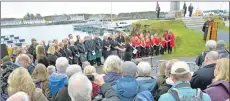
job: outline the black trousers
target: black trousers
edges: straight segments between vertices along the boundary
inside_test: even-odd
[[[145,51],[146,53],[145,48],[146,47],[141,47],[141,54],[140,52],[141,57],[145,56]]]
[[[147,56],[151,55],[149,54],[150,52],[150,47],[146,47],[145,54]]]
[[[155,55],[158,56],[159,54],[159,50],[160,46],[155,46]]]
[[[162,48],[161,46],[160,53],[162,55],[164,55],[165,49],[164,45]]]
[[[168,54],[171,54],[172,52],[172,48],[170,46],[170,42],[168,42]]]
[[[192,11],[189,11],[189,17],[193,16],[192,15]]]

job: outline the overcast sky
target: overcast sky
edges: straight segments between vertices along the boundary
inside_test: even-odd
[[[12,18],[10,17],[20,18],[24,16],[27,12],[32,13],[34,14],[39,13],[43,16],[49,15],[60,14],[86,13],[98,14],[99,13],[111,13],[111,2],[1,2],[1,18]],[[116,14],[124,12],[128,12],[147,11],[155,11],[156,6],[156,2],[112,2],[112,13]],[[229,2],[192,2],[195,11],[198,7],[202,10],[222,9],[230,11],[229,10]],[[159,2],[161,9],[161,11],[169,11],[170,9],[170,2]],[[183,2],[180,3],[181,8],[181,10],[183,6]],[[190,3],[191,2],[187,2],[187,7]]]

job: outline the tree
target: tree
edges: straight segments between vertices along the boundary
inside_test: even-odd
[[[28,13],[23,17],[25,20],[29,20],[30,18],[30,14]]]
[[[35,19],[37,18],[33,15],[35,14],[30,14],[30,19]]]
[[[37,13],[36,16],[37,19],[42,19],[42,18],[41,14]]]

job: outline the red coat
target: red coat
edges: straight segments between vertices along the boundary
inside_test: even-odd
[[[166,41],[168,41],[168,34],[166,32],[163,36]]]
[[[173,48],[175,43],[175,37],[173,33],[172,34],[170,41],[170,47]]]
[[[144,47],[146,46],[146,42],[141,42],[141,46]]]
[[[99,85],[98,85],[94,82],[92,82],[92,89],[93,87],[92,93],[93,97],[96,97],[98,95],[99,89]]]
[[[140,46],[140,42],[137,40],[136,39],[134,43],[136,43],[134,45],[135,47],[139,47]]]
[[[154,40],[155,40],[155,44],[158,45],[160,44],[160,39],[157,37],[155,37]]]

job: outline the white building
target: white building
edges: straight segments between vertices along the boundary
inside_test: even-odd
[[[9,21],[1,21],[1,26],[15,25],[19,25],[23,23],[22,22],[21,20],[13,20]]]
[[[23,24],[44,24],[45,22],[45,20],[43,19],[40,19],[36,20],[25,20],[24,19]]]
[[[70,20],[74,21],[79,20],[85,20],[84,14],[83,16],[74,15],[70,15]]]

